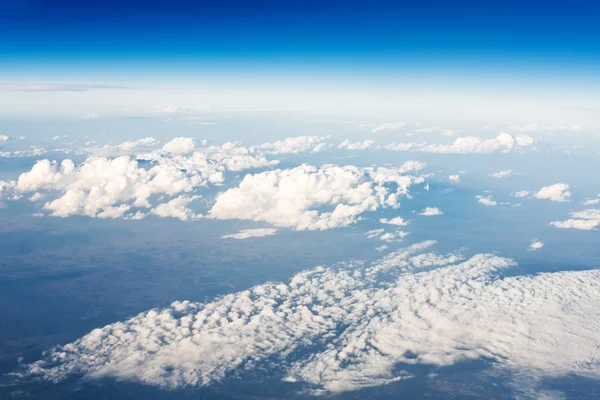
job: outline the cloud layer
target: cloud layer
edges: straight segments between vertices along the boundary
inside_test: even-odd
[[[209,303],[175,302],[168,308],[147,311],[127,320],[96,329],[75,342],[51,350],[44,359],[25,367],[24,375],[57,382],[74,375],[90,378],[113,377],[169,388],[209,385],[227,378],[241,370],[259,371],[266,366],[277,367],[287,381],[300,383],[317,392],[340,392],[384,384],[411,377],[402,368],[402,364],[451,365],[464,361],[484,358],[492,361],[497,369],[528,378],[555,377],[571,374],[600,378],[600,309],[600,270],[562,272],[501,278],[501,272],[515,265],[512,260],[489,254],[479,254],[462,262],[459,254],[438,255],[426,251],[433,242],[424,242],[393,253],[371,264],[345,264],[318,268],[297,274],[287,283],[268,283],[225,296]]]

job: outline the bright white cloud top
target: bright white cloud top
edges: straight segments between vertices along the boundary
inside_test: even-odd
[[[541,249],[544,245],[544,242],[536,239],[534,240],[533,240],[529,247],[529,249],[533,251]]]
[[[600,226],[600,209],[589,209],[581,211],[569,213],[572,218],[564,221],[557,221],[551,222],[551,226],[552,225],[558,228],[566,229],[589,230],[593,230]]]
[[[498,172],[490,174],[489,176],[495,178],[503,178],[511,176],[513,172],[512,170],[503,170]]]
[[[548,186],[543,187],[533,196],[539,199],[545,199],[558,202],[567,202],[571,197],[571,193],[569,190],[569,185],[562,183],[559,183]]]
[[[414,184],[422,183],[425,178],[406,174],[422,169],[424,164],[413,161],[409,161],[397,168],[360,168],[353,166],[343,166],[327,165],[320,167],[305,165],[290,169],[279,169],[253,174],[247,174],[237,188],[230,189],[219,195],[210,211],[209,216],[219,219],[237,219],[263,221],[279,227],[289,227],[298,230],[323,230],[347,226],[354,223],[360,214],[383,207],[396,208],[400,206],[400,199],[409,195],[409,187]],[[333,207],[333,211],[319,211],[324,207]]]
[[[436,207],[427,207],[418,215],[427,216],[434,216],[443,215],[443,211]]]
[[[175,302],[169,308],[152,310],[93,331],[75,342],[51,350],[43,360],[26,366],[24,377],[35,377],[56,382],[78,374],[91,379],[106,377],[126,379],[167,388],[209,385],[230,378],[238,370],[249,370],[259,374],[263,365],[276,363],[283,380],[302,383],[316,393],[345,391],[380,385],[412,377],[401,365],[421,364],[444,367],[475,359],[489,359],[496,372],[509,374],[521,382],[520,378],[534,386],[537,379],[573,375],[591,378],[600,378],[600,289],[600,270],[549,273],[501,278],[501,271],[516,265],[512,260],[489,254],[478,254],[462,262],[459,254],[439,255],[425,251],[433,242],[424,242],[393,253],[369,265],[352,264],[318,268],[297,274],[287,283],[266,283],[207,303]]]

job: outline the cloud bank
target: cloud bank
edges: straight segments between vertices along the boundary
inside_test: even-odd
[[[547,273],[531,276],[502,277],[502,271],[515,265],[512,260],[490,254],[480,254],[463,261],[459,254],[438,255],[426,251],[433,242],[424,242],[393,253],[371,264],[342,264],[330,267],[319,267],[296,275],[287,283],[267,283],[205,303],[175,302],[168,308],[150,310],[127,320],[96,329],[75,342],[54,348],[41,360],[24,367],[23,376],[58,382],[72,376],[83,376],[90,379],[109,377],[169,388],[209,385],[233,377],[238,370],[259,373],[267,367],[281,371],[283,380],[298,383],[316,393],[333,393],[381,385],[411,377],[401,365],[449,366],[465,361],[484,358],[491,361],[496,370],[529,379],[575,375],[600,378],[600,309],[600,270]]]

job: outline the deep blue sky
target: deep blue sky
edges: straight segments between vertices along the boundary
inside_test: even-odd
[[[245,1],[223,0],[217,1],[59,0],[4,0],[0,6],[0,62],[13,68],[32,68],[41,66],[104,65],[115,66],[151,62],[156,65],[257,63],[288,62],[293,64],[320,63],[365,63],[390,62],[423,65],[439,63],[481,63],[514,65],[535,63],[595,65],[600,59],[600,2],[591,0],[551,1],[367,1],[359,2],[345,1]]]

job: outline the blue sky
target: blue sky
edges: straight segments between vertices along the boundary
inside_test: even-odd
[[[339,1],[278,2],[274,1],[124,1],[16,0],[0,6],[0,21],[3,27],[0,52],[7,77],[52,79],[52,72],[77,71],[88,79],[113,73],[119,77],[132,76],[134,71],[188,71],[190,75],[199,68],[226,69],[231,71],[252,68],[269,72],[307,70],[311,67],[350,70],[422,68],[437,71],[469,72],[485,69],[574,71],[592,73],[600,58],[600,29],[596,21],[600,7],[595,1],[527,1],[523,2],[429,1],[378,1],[358,4]]]

